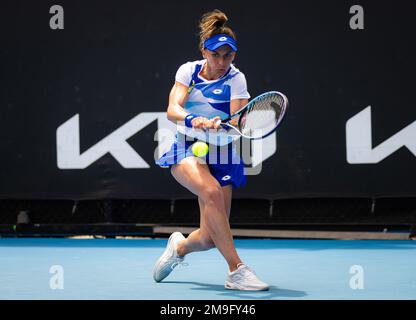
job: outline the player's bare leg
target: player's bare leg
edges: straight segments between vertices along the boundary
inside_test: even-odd
[[[211,174],[207,165],[201,163],[194,157],[187,157],[178,164],[172,167],[172,174],[179,183],[198,196],[201,207],[201,228],[194,233],[190,235],[190,241],[186,240],[184,244],[183,242],[178,243],[179,253],[180,254],[181,246],[185,245],[185,253],[188,250],[205,248],[206,249],[215,245],[227,261],[230,271],[236,270],[241,261],[235,249],[228,219],[228,212],[229,208],[226,207],[226,203],[232,200],[225,197],[224,192],[216,179]],[[227,188],[226,195],[231,196]]]
[[[209,234],[206,224],[206,220],[204,212],[206,210],[204,201],[198,198],[200,210],[201,211],[200,218],[200,228],[196,230],[189,234],[185,241],[178,242],[177,251],[178,255],[183,256],[189,253],[194,252],[203,251],[211,249],[215,247],[215,245]],[[228,220],[230,216],[231,203],[232,199],[232,185],[228,185],[221,188],[224,195],[224,203],[227,215]]]

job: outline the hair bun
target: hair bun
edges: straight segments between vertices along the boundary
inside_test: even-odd
[[[199,31],[200,39],[200,48],[203,48],[203,42],[210,37],[216,34],[224,33],[230,35],[235,39],[235,35],[233,31],[227,26],[225,26],[228,20],[228,19],[224,12],[217,9],[206,13],[202,15],[199,25],[200,33]]]
[[[202,17],[200,22],[200,26],[201,32],[208,31],[213,32],[211,31],[215,31],[212,29],[219,29],[223,28],[228,20],[227,16],[221,11],[217,9],[213,10],[213,11],[205,13]]]
[[[216,28],[220,28],[224,27],[226,23],[228,20],[227,16],[222,12],[216,9],[215,9],[212,17],[213,21],[214,19],[216,20],[214,24],[214,25]]]

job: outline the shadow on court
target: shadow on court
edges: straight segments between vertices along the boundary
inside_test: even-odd
[[[189,286],[197,286],[195,287],[190,287],[191,290],[200,291],[209,291],[211,292],[218,291],[220,296],[224,296],[225,298],[230,297],[245,299],[265,299],[288,298],[298,298],[307,296],[307,292],[294,290],[280,288],[272,285],[268,291],[243,291],[231,290],[225,289],[223,285],[210,284],[198,282],[178,281],[163,281],[163,283],[177,284],[181,284]]]

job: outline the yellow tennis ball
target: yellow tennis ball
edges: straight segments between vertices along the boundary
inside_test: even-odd
[[[192,151],[195,156],[199,157],[203,157],[208,153],[209,149],[208,145],[204,142],[200,141],[196,142],[192,145]]]

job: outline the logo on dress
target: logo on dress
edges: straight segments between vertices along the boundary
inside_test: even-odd
[[[222,92],[222,90],[220,89],[216,89],[212,91],[214,92],[213,93],[218,95],[219,94],[223,93]]]
[[[227,37],[223,37],[225,36],[221,37],[217,40],[222,41],[226,41],[227,39]]]
[[[188,94],[190,94],[195,86],[195,82],[196,81],[192,80],[192,84],[191,85],[188,89]]]
[[[229,175],[224,176],[221,180],[226,181],[230,179],[232,177]]]

